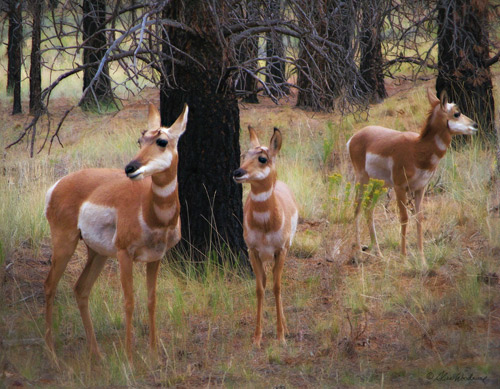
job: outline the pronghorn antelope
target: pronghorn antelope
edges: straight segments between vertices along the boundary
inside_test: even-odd
[[[175,123],[169,128],[161,127],[159,113],[154,106],[149,105],[148,129],[139,140],[140,150],[133,160],[123,170],[111,169],[85,169],[63,177],[47,191],[45,212],[50,226],[53,249],[51,267],[45,282],[46,308],[46,343],[53,353],[52,320],[53,303],[57,285],[80,239],[86,244],[88,252],[87,262],[74,288],[75,295],[82,319],[90,352],[100,357],[88,305],[89,294],[94,283],[104,266],[107,257],[114,257],[118,259],[125,304],[126,334],[126,351],[130,362],[132,357],[132,318],[134,306],[133,281],[133,261],[146,262],[149,321],[149,342],[152,350],[156,347],[155,317],[156,295],[156,283],[160,261],[165,252],[176,244],[181,238],[179,213],[180,209],[177,186],[177,167],[178,163],[177,142],[186,127],[188,112],[187,104]]]
[[[357,248],[361,250],[359,226],[359,218],[363,190],[370,178],[384,180],[387,187],[394,187],[400,214],[401,232],[401,254],[406,256],[406,234],[408,219],[406,204],[407,190],[415,193],[415,207],[417,226],[417,244],[423,267],[427,266],[423,250],[423,242],[421,205],[426,187],[450,144],[452,136],[459,134],[471,135],[477,131],[477,124],[461,113],[456,104],[447,102],[446,92],[442,92],[440,101],[428,88],[427,93],[431,108],[426,122],[420,133],[410,132],[401,132],[377,126],[369,126],[364,128],[357,133],[346,143],[354,169],[357,181],[360,185],[357,194],[355,213]],[[371,211],[367,211],[367,219],[371,240],[371,244],[380,256],[380,251],[374,227],[372,206]]]
[[[298,213],[296,202],[292,193],[285,183],[278,180],[275,165],[276,158],[282,143],[281,132],[275,127],[269,147],[261,146],[255,130],[249,126],[250,139],[252,147],[247,153],[240,168],[233,172],[233,178],[238,183],[250,183],[251,189],[244,207],[244,238],[249,250],[249,255],[252,267],[256,277],[257,313],[257,319],[254,337],[254,344],[259,348],[262,337],[262,310],[266,279],[264,265],[265,261],[274,261],[273,271],[274,291],[276,305],[277,323],[277,339],[285,344],[285,338],[284,334],[287,330],[281,299],[281,278],[287,252],[292,242],[297,225]]]

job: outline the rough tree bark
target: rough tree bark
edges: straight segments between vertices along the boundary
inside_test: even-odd
[[[309,46],[307,41],[301,41],[299,56],[297,63],[297,86],[299,90],[297,100],[297,106],[315,111],[330,111],[334,109],[335,100],[341,93],[341,89],[351,89],[347,94],[351,94],[359,76],[352,69],[357,67],[354,61],[354,51],[352,46],[355,18],[353,1],[325,0],[316,0],[311,2],[304,2],[300,14],[305,19],[301,22],[313,31],[313,35],[317,35],[332,43],[331,45],[324,45],[320,51]]]
[[[491,73],[487,63],[489,58],[488,19],[488,0],[439,0],[438,9],[438,76],[436,85],[438,96],[444,88],[451,100],[458,104],[460,108],[465,114],[478,122],[479,126],[479,137],[495,141],[496,135],[494,124],[494,100]],[[465,139],[459,138],[459,142]]]
[[[103,0],[83,0],[82,8],[83,12],[83,38],[86,43],[84,44],[83,57],[83,63],[86,64],[101,61],[105,54],[107,41],[104,29],[104,25],[106,18],[106,2]],[[82,109],[94,109],[101,104],[108,105],[114,102],[109,75],[109,66],[105,64],[101,73],[95,83],[87,93],[82,103]],[[83,88],[84,92],[88,88],[98,69],[98,65],[85,69],[83,79]]]
[[[361,51],[360,58],[360,71],[364,81],[361,87],[367,98],[370,103],[379,103],[387,97],[387,93],[385,87],[382,66],[383,62],[381,34],[384,22],[384,9],[385,1],[371,0],[363,0],[361,6],[360,47]]]
[[[32,26],[32,37],[31,41],[32,45],[30,63],[30,98],[29,102],[30,114],[34,116],[38,116],[41,114],[43,106],[41,98],[41,54],[40,50],[41,40],[41,24],[43,16],[43,0],[31,0],[30,5],[32,16],[33,25]],[[34,148],[37,130],[36,125],[33,125],[32,130],[30,148],[30,157],[34,157]]]
[[[163,125],[171,125],[180,113],[184,102],[190,106],[187,129],[179,141],[179,158],[178,179],[183,240],[180,245],[191,253],[191,258],[204,261],[210,253],[225,247],[230,249],[237,256],[246,256],[246,247],[243,239],[242,222],[242,187],[232,180],[232,171],[238,168],[240,160],[239,131],[239,108],[231,82],[221,78],[228,60],[218,38],[217,26],[208,7],[208,3],[203,0],[173,0],[164,8],[164,17],[181,21],[195,30],[203,33],[189,34],[179,29],[168,29],[168,39],[164,43],[164,53],[170,53],[171,47],[168,42],[189,55],[184,57],[185,65],[174,65],[170,62],[165,62],[166,71],[161,89],[160,102]],[[225,10],[219,10],[219,17],[225,17],[220,15]]]
[[[267,63],[266,82],[270,85],[276,85],[276,87],[271,87],[270,90],[273,95],[278,98],[283,94],[287,94],[290,90],[285,84],[287,80],[285,74],[285,62],[281,60],[284,56],[283,36],[275,31],[270,31],[266,37],[266,49]],[[270,20],[279,19],[282,12],[281,7],[280,0],[266,0],[266,5],[268,16]]]
[[[240,95],[243,95],[243,102],[255,104],[259,103],[258,96],[258,83],[254,76],[253,76],[246,71],[241,71],[236,83],[236,89]],[[257,57],[257,52],[258,48],[255,43],[257,39],[253,38],[242,43],[238,50],[239,61],[243,63]],[[248,66],[251,67],[256,68],[257,64]]]
[[[250,36],[241,43],[236,49],[239,64],[246,64],[245,69],[240,72],[237,78],[235,88],[238,94],[243,96],[243,101],[247,103],[259,103],[257,94],[258,92],[258,83],[254,75],[258,64],[255,58],[258,58],[258,46],[259,36]],[[248,0],[244,3],[245,7],[242,9],[240,17],[244,20],[252,20],[257,18],[258,14],[258,3],[254,0]]]
[[[30,63],[30,100],[29,102],[30,114],[34,115],[38,115],[42,109],[41,92],[41,55],[40,51],[41,39],[41,23],[43,16],[43,0],[31,0],[30,8],[31,8],[33,24],[32,29],[32,37],[31,41],[32,43]]]
[[[22,22],[22,1],[10,0],[8,6],[9,25],[8,34],[8,63],[7,86],[7,92],[13,94],[13,107],[12,114],[22,113],[21,98],[21,65],[23,33]]]
[[[334,100],[333,94],[327,94],[321,93],[322,84],[327,83],[330,88],[335,88],[334,82],[329,76],[327,58],[321,56],[315,51],[308,47],[306,43],[302,42],[299,53],[299,65],[297,79],[298,92],[296,106],[316,111],[329,110],[333,108]],[[336,4],[336,0],[316,0],[310,3],[310,7],[305,12],[309,21],[314,27],[318,34],[330,40],[339,39],[335,35],[335,29],[332,23],[332,18]],[[318,85],[318,90],[315,91],[314,85]]]

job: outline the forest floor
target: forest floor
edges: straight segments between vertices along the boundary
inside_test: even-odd
[[[376,220],[384,258],[358,254],[353,250],[354,232],[347,182],[353,180],[345,150],[345,139],[366,124],[358,119],[347,124],[336,114],[305,112],[293,107],[293,99],[277,106],[264,97],[258,105],[240,105],[243,151],[248,143],[246,129],[249,123],[268,136],[275,125],[285,133],[281,175],[289,179],[297,196],[302,211],[296,240],[285,266],[282,293],[289,332],[286,347],[276,343],[274,299],[271,287],[266,291],[263,344],[258,350],[251,343],[256,311],[254,280],[227,268],[208,265],[201,270],[186,269],[167,259],[162,267],[158,288],[158,328],[160,343],[158,356],[147,355],[147,316],[143,265],[135,266],[136,294],[134,367],[129,366],[123,354],[124,325],[120,281],[116,260],[109,260],[91,296],[95,328],[105,359],[97,363],[87,356],[84,331],[71,290],[87,258],[81,243],[61,282],[56,299],[55,326],[57,365],[48,355],[44,342],[44,281],[50,265],[51,250],[48,229],[42,216],[44,190],[58,177],[84,166],[117,166],[135,153],[132,139],[111,162],[94,158],[107,147],[92,137],[103,136],[112,144],[124,134],[131,139],[145,127],[148,101],[159,106],[158,92],[151,89],[125,103],[123,111],[100,116],[74,109],[61,136],[65,149],[54,144],[50,157],[45,151],[30,162],[24,146],[4,152],[2,174],[3,196],[9,195],[10,203],[2,208],[0,258],[0,386],[11,387],[248,387],[276,388],[357,387],[500,387],[500,214],[500,183],[492,178],[495,153],[478,145],[449,153],[424,202],[426,255],[430,263],[430,272],[421,272],[415,248],[415,225],[412,219],[409,229],[410,256],[400,258],[398,215],[394,199],[377,207]],[[413,109],[406,101],[424,98],[426,82],[416,87],[412,84],[388,85],[390,98],[371,113],[369,120],[379,119],[388,125],[416,130],[412,124],[421,122],[427,111],[426,100]],[[8,104],[1,104],[2,149],[29,120],[28,115],[10,116]],[[36,191],[17,176],[24,174],[33,184],[50,169],[50,178],[43,179]],[[62,98],[53,116],[60,117],[70,103]],[[343,183],[333,190],[328,176],[339,173]],[[15,208],[27,208],[27,217],[9,213]],[[35,218],[31,214],[41,219],[29,227],[20,227]]]

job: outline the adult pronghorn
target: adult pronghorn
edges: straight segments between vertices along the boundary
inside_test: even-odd
[[[348,141],[347,146],[355,172],[357,181],[360,185],[357,195],[355,213],[357,247],[361,250],[359,227],[359,215],[363,190],[370,178],[384,180],[387,187],[394,187],[400,214],[401,230],[401,253],[406,256],[406,232],[408,220],[406,205],[406,194],[408,190],[415,193],[415,207],[417,226],[417,244],[423,267],[427,266],[423,250],[423,242],[421,205],[427,185],[434,173],[440,160],[445,154],[453,135],[462,134],[470,135],[477,131],[477,124],[461,113],[456,104],[448,102],[446,92],[442,92],[440,101],[428,88],[427,93],[431,108],[430,112],[424,126],[419,134],[412,132],[401,132],[377,126],[369,126],[364,128],[357,133]],[[373,207],[367,213],[367,217],[372,246],[380,253],[373,220]]]
[[[273,275],[277,320],[277,339],[285,344],[285,338],[284,334],[287,330],[281,299],[281,279],[286,255],[294,236],[298,219],[298,212],[294,196],[286,184],[278,180],[275,165],[276,158],[282,143],[281,132],[275,127],[269,147],[261,146],[255,130],[249,126],[249,131],[252,148],[248,151],[240,168],[233,172],[233,178],[238,183],[250,183],[251,189],[244,207],[244,238],[249,250],[249,255],[252,267],[256,277],[257,313],[257,319],[254,337],[254,344],[259,348],[262,337],[262,310],[266,279],[264,265],[265,261],[274,261]]]
[[[180,210],[177,186],[177,167],[178,163],[177,142],[186,127],[188,112],[187,104],[175,123],[169,128],[161,127],[159,113],[154,106],[149,105],[148,128],[139,140],[141,150],[124,170],[110,169],[85,169],[64,177],[49,189],[46,196],[46,216],[50,225],[53,249],[51,268],[45,282],[46,306],[46,344],[54,352],[52,333],[52,314],[54,297],[57,285],[80,239],[84,241],[88,250],[88,260],[74,288],[76,298],[84,326],[90,353],[100,356],[89,311],[88,300],[92,286],[103,268],[107,257],[114,257],[118,259],[125,304],[126,334],[126,350],[128,358],[132,359],[132,316],[134,307],[133,284],[133,261],[146,262],[149,321],[149,342],[152,349],[156,346],[155,322],[156,284],[160,261],[165,252],[180,240]]]

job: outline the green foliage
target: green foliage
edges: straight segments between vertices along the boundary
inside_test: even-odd
[[[42,346],[4,346],[0,359],[18,367],[20,380],[29,379],[29,384],[63,387],[170,386],[270,387],[275,385],[327,387],[338,386],[411,386],[426,384],[425,374],[439,366],[441,357],[451,373],[465,365],[492,378],[499,373],[493,346],[497,340],[491,325],[499,297],[498,285],[490,285],[483,280],[497,271],[497,258],[500,229],[499,219],[487,211],[498,202],[487,185],[494,166],[494,154],[474,143],[458,151],[448,151],[432,181],[424,206],[425,255],[432,267],[432,274],[422,275],[417,266],[413,217],[408,227],[409,260],[399,257],[399,224],[394,200],[386,212],[376,205],[384,198],[385,189],[380,181],[369,181],[361,201],[365,212],[373,209],[384,256],[353,265],[350,252],[354,240],[351,216],[355,194],[360,188],[353,183],[352,171],[344,143],[355,130],[365,125],[350,117],[341,118],[329,115],[311,117],[295,109],[259,111],[259,118],[288,129],[278,163],[278,175],[295,193],[302,222],[284,268],[282,292],[283,304],[290,334],[285,348],[275,342],[275,308],[272,290],[272,271],[268,270],[263,326],[263,348],[257,351],[251,343],[256,311],[255,280],[242,270],[217,261],[220,256],[239,262],[223,247],[214,247],[206,253],[206,262],[194,263],[187,252],[170,253],[161,266],[157,290],[158,356],[148,356],[148,314],[144,264],[134,264],[135,328],[134,368],[129,366],[123,351],[124,322],[123,299],[117,263],[111,259],[92,290],[89,303],[97,338],[105,359],[97,364],[88,359],[83,328],[72,288],[85,261],[84,249],[76,253],[59,285],[54,312],[54,334],[60,369],[54,369]],[[51,155],[41,154],[28,161],[20,149],[8,151],[2,163],[0,178],[0,266],[14,262],[3,279],[10,305],[0,303],[0,330],[6,342],[44,338],[43,281],[50,253],[48,227],[43,214],[45,191],[61,176],[86,166],[123,168],[137,150],[136,139],[146,119],[126,117],[113,123],[122,114],[101,116],[91,113],[80,114],[80,123],[69,120],[61,135],[65,148],[53,148]],[[423,87],[398,95],[370,109],[371,123],[417,131],[428,109]],[[17,263],[30,264],[32,259],[46,267],[27,281],[12,270]],[[354,359],[346,358],[340,345],[344,339],[354,340]],[[13,138],[22,126],[10,128],[7,119],[4,140]],[[257,115],[242,110],[242,117],[249,123]],[[66,92],[76,96],[77,84]]]
[[[363,191],[363,195],[361,200],[362,202],[362,208],[367,212],[372,211],[383,195],[387,193],[387,189],[384,185],[384,181],[382,180],[374,179],[370,178],[369,183],[364,186]],[[355,190],[360,190],[357,186]]]
[[[352,186],[351,182],[344,182],[342,175],[338,173],[334,173],[333,175],[328,176],[328,197],[330,201],[325,207],[330,207],[329,214],[333,221],[342,223],[348,222],[347,213],[351,206],[352,202],[351,195],[352,197],[352,192],[351,188]]]

